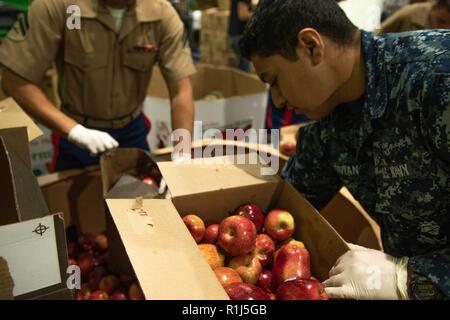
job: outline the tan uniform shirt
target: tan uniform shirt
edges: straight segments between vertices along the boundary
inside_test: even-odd
[[[419,3],[406,6],[399,10],[390,17],[385,20],[381,25],[381,33],[405,32],[418,30],[429,29],[431,28],[429,16],[434,3],[426,2],[424,3]]]
[[[28,19],[15,26],[0,47],[0,62],[6,67],[33,83],[38,83],[55,60],[59,78],[59,91],[61,98],[63,111],[76,120],[93,127],[122,127],[139,114],[151,76],[153,66],[158,63],[166,81],[171,82],[196,73],[189,46],[183,39],[184,29],[181,21],[171,4],[165,0],[137,0],[136,5],[128,9],[123,18],[122,28],[117,32],[114,19],[100,0],[35,0],[29,8]],[[71,14],[65,13],[71,4],[79,7],[81,16],[79,29],[69,29],[66,23],[77,20],[70,20]]]

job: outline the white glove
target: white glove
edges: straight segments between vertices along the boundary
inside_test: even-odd
[[[343,299],[374,300],[393,300],[408,299],[407,288],[407,266],[408,258],[396,258],[377,250],[370,249],[355,245],[349,244],[350,250],[339,258],[334,267],[329,271],[330,278],[323,282],[326,291],[330,298]]]
[[[89,129],[79,124],[69,131],[68,140],[76,145],[81,148],[88,149],[92,155],[97,155],[98,153],[102,153],[108,150],[113,149],[119,146],[118,142],[107,133],[97,130]]]

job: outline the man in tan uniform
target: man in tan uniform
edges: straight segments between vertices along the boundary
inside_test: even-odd
[[[149,125],[142,113],[142,105],[151,76],[153,65],[158,64],[169,88],[172,110],[172,129],[184,128],[192,132],[194,108],[190,77],[195,71],[189,47],[184,38],[183,25],[172,5],[167,0],[35,0],[31,5],[27,16],[19,20],[0,47],[0,62],[5,68],[3,75],[3,90],[10,95],[30,114],[61,135],[55,138],[57,158],[56,169],[60,170],[94,164],[98,161],[98,154],[118,146],[148,148],[146,139]],[[54,61],[59,77],[59,92],[62,102],[61,111],[56,108],[36,85]]]
[[[383,33],[412,31],[426,29],[450,29],[450,0],[436,0],[426,2],[408,5],[399,10],[394,14],[383,22],[379,31]]]

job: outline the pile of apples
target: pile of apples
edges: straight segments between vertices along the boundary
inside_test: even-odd
[[[183,220],[205,258],[229,296],[231,300],[329,300],[322,284],[311,275],[310,256],[303,243],[292,238],[295,230],[294,218],[288,211],[280,209],[271,210],[266,216],[255,204],[246,204],[241,206],[232,214],[219,223],[212,223],[205,227],[204,221],[198,216],[194,214],[184,215]]]
[[[86,234],[79,236],[73,236],[74,230],[72,226],[72,237],[68,234],[69,241],[67,245],[69,260],[69,265],[78,265],[80,269],[82,282],[81,287],[76,293],[76,300],[144,300],[145,298],[140,286],[137,280],[125,274],[118,275],[112,272],[107,264],[108,248],[108,239],[103,233],[96,236],[90,234]],[[74,234],[79,234],[76,230]]]

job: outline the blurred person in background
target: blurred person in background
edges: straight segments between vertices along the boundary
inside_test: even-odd
[[[383,33],[396,32],[403,32],[427,29],[450,29],[450,0],[432,0],[434,1],[429,1],[418,3],[408,5],[395,12],[393,15],[388,18],[381,24],[379,32]]]
[[[250,19],[252,14],[252,0],[231,0],[230,16],[229,27],[229,37],[230,45],[236,55],[237,64],[237,68],[243,71],[250,72],[251,70],[251,65],[249,61],[243,57],[240,53],[238,44],[245,27],[247,23]]]

